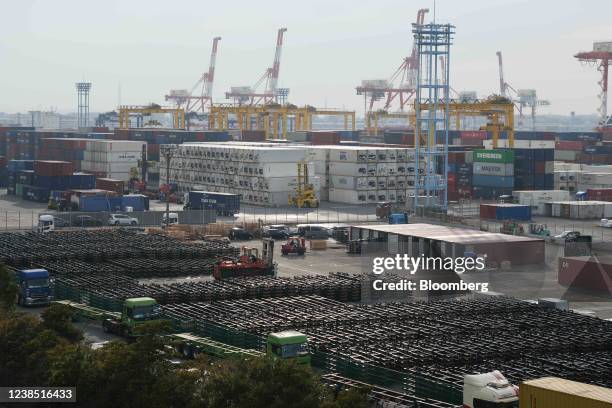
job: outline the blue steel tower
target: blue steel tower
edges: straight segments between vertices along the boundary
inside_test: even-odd
[[[417,83],[415,101],[416,124],[415,129],[415,171],[414,194],[414,210],[418,211],[419,207],[441,210],[447,210],[448,194],[447,176],[448,169],[449,90],[450,50],[455,27],[449,24],[428,23],[430,24],[413,24],[413,31],[418,54]],[[445,63],[440,60],[446,61],[446,67],[441,66]]]

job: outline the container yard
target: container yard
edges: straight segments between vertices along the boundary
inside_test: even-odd
[[[612,408],[612,122],[607,101],[612,38],[595,38],[608,26],[612,5],[534,4],[486,5],[482,2],[393,5],[394,13],[376,3],[352,3],[341,12],[326,4],[309,3],[298,12],[275,0],[270,4],[154,4],[154,13],[137,6],[112,9],[97,0],[90,8],[8,4],[3,66],[0,140],[0,406],[17,402],[43,406],[69,402],[78,407],[465,408]],[[99,63],[112,50],[112,64]]]

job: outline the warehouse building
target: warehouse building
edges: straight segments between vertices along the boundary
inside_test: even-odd
[[[456,258],[465,256],[466,251],[475,253],[479,256],[486,255],[487,263],[494,263],[499,264],[507,260],[513,265],[526,265],[543,263],[545,259],[545,243],[543,239],[494,233],[476,230],[420,223],[415,224],[371,225],[351,226],[350,236],[352,240],[362,239],[368,241],[387,242],[387,249],[390,254],[403,253],[413,256],[435,257],[439,256]]]

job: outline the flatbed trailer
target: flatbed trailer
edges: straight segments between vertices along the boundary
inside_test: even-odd
[[[90,320],[103,321],[106,319],[121,319],[121,312],[112,312],[84,304],[75,302],[68,300],[60,300],[58,301],[54,301],[51,303],[61,304],[69,307],[77,312],[78,316],[83,317]]]
[[[172,345],[178,353],[182,354],[186,358],[195,358],[200,354],[204,354],[221,359],[231,358],[236,359],[248,357],[262,357],[266,354],[256,350],[248,349],[244,349],[223,343],[215,341],[209,338],[196,335],[192,333],[178,333],[165,336],[167,344]]]

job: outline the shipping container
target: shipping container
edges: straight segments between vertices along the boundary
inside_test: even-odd
[[[481,163],[475,162],[473,165],[473,174],[476,175],[501,176],[504,177],[510,176],[511,178],[514,174],[514,164],[494,163]]]
[[[128,195],[123,195],[121,198],[121,211],[128,211],[128,206],[134,211],[149,211],[149,199],[147,196],[139,194],[132,194]]]
[[[475,150],[473,160],[475,162],[500,163],[505,163],[510,164],[514,163],[514,152],[511,150]]]
[[[125,182],[122,180],[111,179],[105,178],[96,178],[95,181],[95,188],[103,190],[113,191],[119,194],[123,194],[125,190]]]
[[[72,162],[61,161],[43,160],[38,160],[34,162],[34,171],[36,175],[45,176],[68,176],[72,174],[74,170]]]
[[[509,220],[526,221],[531,220],[531,208],[525,205],[511,204],[480,204],[480,218],[483,219]]]
[[[215,209],[219,215],[227,215],[232,216],[235,214],[240,212],[240,197],[236,194],[200,191],[190,191],[188,195],[189,199],[188,200],[189,209],[195,210],[210,209]]]
[[[551,377],[547,377],[521,382],[519,389],[519,400],[520,408],[610,408],[612,405],[612,389],[592,385],[564,379]]]
[[[514,187],[514,177],[507,176],[505,177],[501,176],[497,176],[483,175],[474,174],[472,180],[474,186],[493,187],[511,189]]]

